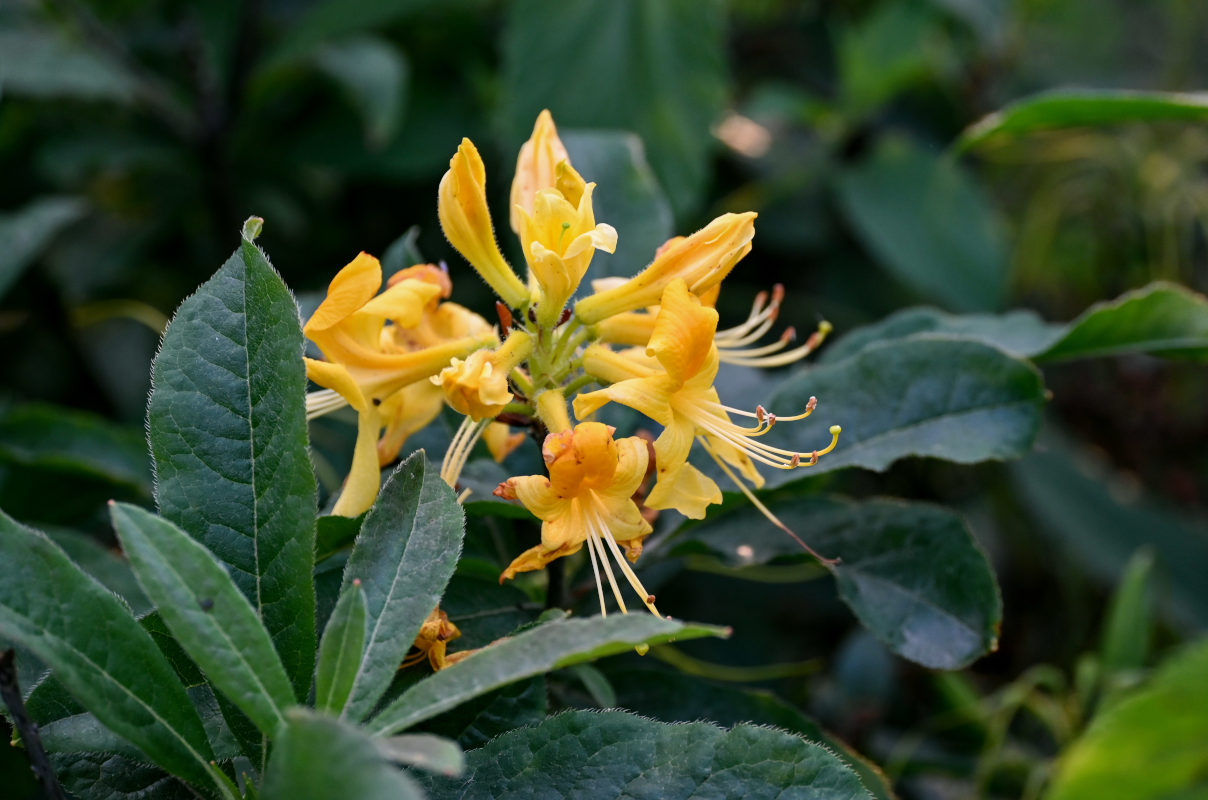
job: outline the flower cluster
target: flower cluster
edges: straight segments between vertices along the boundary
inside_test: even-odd
[[[755,213],[723,214],[696,233],[665,242],[648,266],[630,279],[596,281],[592,292],[575,300],[595,252],[615,250],[617,230],[595,220],[592,198],[595,187],[575,171],[548,112],[542,112],[520,153],[511,191],[510,223],[526,260],[525,278],[515,271],[499,249],[486,198],[485,167],[472,141],[463,140],[439,186],[439,219],[449,241],[499,297],[500,331],[472,312],[447,300],[451,285],[445,270],[424,264],[397,273],[379,295],[381,267],[364,253],[339,272],[305,330],[326,360],[307,360],[308,376],[326,390],[311,393],[308,409],[315,416],[346,404],[357,410],[359,425],[353,466],[334,513],[355,516],[372,505],[378,486],[378,468],[396,457],[407,436],[435,419],[444,403],[465,417],[445,456],[441,476],[453,487],[480,437],[499,460],[528,433],[539,439],[548,474],[512,477],[495,494],[520,503],[542,522],[540,544],[517,556],[500,577],[505,580],[586,548],[604,610],[606,582],[622,612],[627,608],[620,585],[626,581],[651,613],[659,612],[632,568],[658,510],[672,509],[696,519],[723,497],[717,484],[688,460],[696,447],[779,526],[750,490],[763,485],[760,466],[788,470],[811,466],[836,446],[840,428],[833,425],[829,444],[800,453],[767,444],[763,437],[776,424],[808,417],[817,402],[791,417],[724,405],[714,386],[720,363],[778,367],[810,354],[830,330],[825,323],[799,347],[790,348],[792,329],[769,345],[756,344],[774,325],[784,291],[761,294],[743,324],[720,331],[714,305],[723,280],[752,247]],[[592,419],[608,402],[629,406],[663,428],[652,444]]]

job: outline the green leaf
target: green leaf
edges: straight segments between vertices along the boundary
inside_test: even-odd
[[[1094,305],[1068,325],[1062,336],[1037,356],[1037,360],[1045,362],[1143,352],[1169,357],[1191,358],[1200,361],[1208,360],[1208,298],[1177,285],[1159,282],[1125,294],[1115,300]]]
[[[661,619],[647,614],[626,614],[603,618],[561,619],[536,627],[490,645],[464,660],[433,675],[410,688],[369,723],[370,730],[378,736],[396,733],[498,687],[555,669],[589,661],[628,650],[638,645],[712,636],[728,636],[727,629]]]
[[[1011,480],[1024,508],[1036,524],[1036,530],[1057,545],[1070,566],[1083,569],[1098,578],[1107,587],[1115,584],[1132,554],[1140,547],[1152,547],[1162,579],[1158,605],[1169,620],[1187,632],[1202,630],[1208,623],[1208,587],[1204,582],[1202,565],[1208,563],[1208,543],[1194,520],[1180,516],[1131,490],[1120,478],[1082,453],[1077,453],[1053,437],[1042,441],[1043,450],[1010,467]]]
[[[1142,547],[1129,560],[1111,601],[1103,628],[1100,656],[1104,669],[1110,672],[1140,669],[1144,666],[1149,654],[1153,622],[1153,570],[1155,562],[1152,550]]]
[[[623,668],[611,671],[609,675],[619,695],[619,705],[636,713],[666,722],[689,722],[708,720],[724,728],[745,722],[773,726],[790,731],[830,749],[858,774],[864,786],[879,800],[894,800],[895,796],[888,779],[877,766],[839,739],[823,730],[819,724],[786,701],[767,691],[716,684],[674,672]]]
[[[46,531],[47,535],[82,569],[124,600],[131,609],[133,614],[145,620],[151,605],[142,591],[127,561],[116,552],[101,545],[95,537],[74,531],[58,529]]]
[[[380,147],[393,138],[402,119],[410,70],[406,59],[401,51],[387,40],[372,36],[360,36],[320,47],[314,54],[315,62],[320,69],[336,82],[362,117],[367,140],[371,146]]]
[[[841,208],[856,233],[882,267],[926,298],[960,311],[994,310],[1003,303],[1008,262],[1006,244],[992,205],[973,178],[953,160],[941,158],[903,140],[886,140],[870,158],[840,173],[836,187]]]
[[[296,703],[289,680],[267,634],[253,608],[234,583],[223,565],[205,548],[167,520],[128,504],[111,504],[111,516],[120,541],[143,588],[182,647],[206,675],[212,685],[243,711],[265,735],[271,737],[284,718],[284,710]]]
[[[366,635],[367,616],[365,595],[358,580],[354,580],[343,592],[325,628],[319,650],[316,670],[315,709],[337,713],[341,712],[350,695],[362,657]]]
[[[670,206],[646,159],[642,139],[627,132],[563,130],[560,135],[577,170],[586,181],[598,183],[592,199],[596,220],[611,224],[619,233],[616,251],[612,254],[597,251],[593,257],[589,280],[612,275],[627,277],[635,274],[652,260],[656,250],[674,234],[674,222]]]
[[[770,485],[853,465],[879,471],[907,456],[926,456],[962,463],[1019,457],[1029,451],[1039,425],[1044,388],[1037,369],[996,349],[973,341],[919,339],[877,343],[847,359],[801,371],[783,383],[771,398],[770,408],[782,414],[799,413],[812,395],[818,397],[818,409],[808,420],[777,425],[779,444],[807,454],[829,442],[828,426],[839,423],[843,430],[836,450],[820,459],[816,466],[794,471],[764,470]]]
[[[1153,122],[1165,120],[1188,121],[1202,121],[1208,119],[1208,94],[1079,89],[1047,91],[1015,102],[985,117],[965,130],[953,146],[958,150],[969,150],[998,135],[1021,135],[1036,131],[1075,127],[1101,126],[1132,122]]]
[[[1031,358],[1047,349],[1061,337],[1065,326],[1045,322],[1035,311],[1015,310],[1001,314],[951,314],[934,308],[916,307],[896,312],[879,321],[850,331],[822,351],[820,362],[829,363],[841,361],[870,346],[881,342],[911,338],[958,338],[981,342],[1019,358]]]
[[[269,68],[312,51],[319,44],[349,35],[378,30],[399,19],[421,11],[433,4],[434,0],[319,0],[308,5],[300,19],[288,28],[276,47],[264,61],[265,68]]]
[[[19,28],[13,27],[0,31],[0,53],[4,54],[3,71],[0,75],[0,90],[7,94],[45,99],[68,98],[97,101],[101,100],[129,103],[135,99],[138,89],[136,80],[123,66],[78,42],[49,29],[28,26]]]
[[[377,740],[379,748],[389,759],[397,763],[452,777],[461,774],[465,767],[465,759],[461,749],[454,741],[430,734],[406,734]]]
[[[935,69],[938,54],[932,45],[938,34],[934,11],[925,4],[899,3],[880,4],[857,25],[843,31],[838,41],[837,49],[843,106],[850,115],[859,116],[869,113],[898,93],[929,76]]]
[[[1183,287],[1163,282],[1156,282],[1113,300],[1093,305],[1068,324],[1047,323],[1032,311],[1016,310],[1001,315],[983,314],[955,315],[929,308],[907,308],[871,325],[855,329],[824,350],[822,361],[832,362],[844,359],[875,343],[895,339],[942,336],[969,339],[997,347],[1014,356],[1046,362],[1143,352],[1161,356],[1203,360],[1208,357],[1208,299]]]
[[[456,566],[464,532],[464,518],[455,496],[420,450],[409,457],[396,468],[382,488],[376,503],[366,517],[343,574],[342,594],[359,579],[366,598],[368,631],[362,656],[343,716],[357,721],[367,716],[383,695],[428,614],[435,608]]]
[[[538,725],[512,731],[467,754],[468,774],[463,781],[429,778],[427,784],[430,798],[540,797],[544,798],[621,797],[658,797],[662,800],[711,797],[789,798],[804,800],[852,800],[869,797],[858,777],[829,750],[783,731],[743,724],[727,731],[703,721],[670,725],[619,711],[572,711],[555,716]]]
[[[1145,800],[1175,797],[1201,797],[1208,786],[1208,679],[1208,641],[1201,639],[1169,658],[1146,685],[1096,717],[1085,733],[1061,757],[1047,800],[1088,800],[1111,797]]]
[[[300,707],[288,712],[288,720],[275,743],[260,792],[260,800],[326,800],[343,797],[365,800],[421,800],[423,794],[411,779],[390,763],[377,744],[357,728],[337,719],[320,716]]]
[[[51,753],[50,759],[57,778],[66,790],[81,800],[196,800],[198,794],[183,783],[157,767],[116,754],[106,753]]]
[[[724,4],[716,0],[670,0],[654,3],[643,0],[582,0],[573,4],[554,0],[522,0],[509,4],[503,43],[504,96],[502,124],[510,147],[527,139],[539,111],[548,107],[560,127],[621,128],[635,132],[644,140],[652,166],[677,215],[686,215],[698,206],[708,178],[708,159],[714,143],[710,129],[723,110],[727,88],[724,35]],[[626,231],[617,227],[623,241]]]
[[[83,713],[55,720],[45,725],[39,726],[40,735],[47,752],[80,753],[112,753],[134,761],[143,761],[146,757],[137,747],[105,726],[96,716],[90,713]]]
[[[46,469],[100,479],[112,485],[126,487],[144,495],[150,496],[151,478],[144,434],[140,431],[112,423],[94,414],[42,404],[24,404],[7,409],[0,417],[0,458],[21,466]]]
[[[769,509],[824,557],[841,559],[832,569],[841,598],[870,631],[899,655],[931,668],[950,669],[960,668],[996,648],[1002,605],[992,569],[961,516],[942,507],[889,499],[855,502],[832,496],[808,496],[768,503]],[[767,563],[775,559],[806,557],[796,541],[766,521],[759,511],[747,505],[684,530],[672,540],[673,555],[705,551],[735,568]]]
[[[359,532],[364,517],[363,515],[353,518],[339,516],[327,515],[318,518],[316,529],[316,563],[320,563],[346,547],[351,546]]]
[[[212,757],[202,723],[166,659],[119,598],[81,571],[50,539],[0,513],[0,563],[5,564],[5,579],[0,581],[0,635],[21,644],[50,666],[57,680],[105,725],[137,746],[155,763],[202,786],[211,784],[207,766]]]
[[[48,197],[36,200],[13,212],[0,215],[0,299],[4,296],[25,270],[63,229],[82,217],[88,208],[82,199],[67,197]],[[0,30],[0,51],[6,54],[6,68],[11,62],[3,43],[8,35]],[[4,74],[0,74],[0,91],[6,88]]]
[[[153,366],[153,389],[148,410],[149,439],[156,468],[156,497],[161,514],[200,542],[230,568],[233,579],[262,618],[299,696],[308,694],[315,654],[313,567],[317,490],[309,457],[305,417],[303,343],[297,308],[287,288],[257,247],[248,239],[213,277],[181,305],[167,330]]]

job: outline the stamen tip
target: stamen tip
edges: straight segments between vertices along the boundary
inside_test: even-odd
[[[833,436],[838,436],[842,431],[841,425],[832,425],[829,429],[829,433]]]

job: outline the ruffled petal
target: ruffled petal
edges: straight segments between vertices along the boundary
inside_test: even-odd
[[[304,333],[309,338],[312,333],[326,330],[340,323],[370,301],[378,291],[382,282],[380,262],[374,257],[362,252],[351,262],[339,271],[330,283],[326,297],[304,326]]]

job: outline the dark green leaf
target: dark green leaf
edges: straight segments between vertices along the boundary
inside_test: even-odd
[[[866,627],[898,654],[931,668],[957,669],[995,649],[1001,617],[1001,602],[991,567],[961,516],[938,506],[887,499],[854,502],[831,496],[811,496],[771,503],[768,508],[823,556],[841,559],[832,569],[841,597]],[[758,509],[743,507],[685,530],[674,539],[673,553],[709,552],[733,568],[761,564],[779,558],[805,556],[798,544],[764,519]]]
[[[0,458],[25,467],[35,467],[100,479],[112,485],[128,487],[146,495],[150,494],[151,478],[144,434],[138,430],[121,426],[89,413],[40,404],[24,404],[7,409],[0,417]]]
[[[272,66],[312,51],[318,44],[352,34],[381,29],[384,25],[419,11],[432,4],[434,0],[319,0],[307,6],[305,14],[284,35],[265,63]]]
[[[730,727],[743,722],[779,727],[826,746],[858,774],[865,787],[879,800],[895,800],[888,778],[870,761],[854,751],[845,743],[822,729],[817,723],[784,700],[769,692],[713,683],[667,671],[619,669],[610,671],[610,677],[618,693],[620,705],[634,712],[666,722],[690,722],[708,720],[723,727]]]
[[[1081,89],[1049,91],[1019,100],[984,118],[968,128],[956,142],[955,147],[961,150],[972,148],[999,134],[1020,135],[1039,130],[1076,127],[1100,126],[1131,122],[1154,122],[1163,120],[1200,121],[1208,119],[1208,98],[1203,94]]]
[[[60,231],[83,216],[88,206],[79,198],[61,197],[49,197],[34,201],[14,212],[0,215],[0,299]],[[11,64],[10,52],[5,47],[5,41],[10,34],[0,31],[0,51],[6,54],[5,68]],[[9,75],[0,75],[0,88],[7,89]]]
[[[344,590],[325,628],[319,650],[316,671],[315,694],[315,709],[339,714],[348,700],[362,657],[366,635],[366,600],[359,581],[353,581]]]
[[[247,240],[212,279],[181,305],[167,331],[153,367],[154,388],[148,410],[149,437],[156,468],[156,498],[163,515],[199,541],[230,568],[235,581],[263,620],[299,696],[308,693],[315,653],[313,570],[316,487],[308,453],[304,398],[306,382],[302,359],[303,343],[297,308],[288,290],[257,247]]]
[[[370,728],[377,735],[393,734],[498,687],[557,668],[590,661],[627,650],[644,643],[657,644],[672,640],[729,635],[725,629],[666,620],[645,614],[627,614],[603,618],[561,619],[528,630],[487,647],[464,660],[435,674],[412,687],[371,721]]]
[[[151,605],[142,591],[127,561],[117,552],[104,547],[92,536],[63,529],[47,530],[47,535],[66,552],[69,557],[88,574],[97,579],[100,583],[126,601],[135,616],[139,617],[151,610]]]
[[[641,0],[584,0],[572,4],[553,0],[523,0],[509,4],[504,40],[504,129],[512,146],[527,138],[539,111],[548,107],[560,127],[629,129],[642,137],[654,170],[676,213],[682,216],[696,208],[706,181],[709,154],[714,143],[709,129],[721,113],[726,97],[726,75],[724,41],[724,4],[715,0],[674,0],[652,3]],[[627,232],[617,227],[622,240]]]
[[[56,720],[40,727],[41,738],[48,752],[75,753],[112,753],[134,761],[145,761],[146,757],[140,750],[128,741],[102,724],[93,714],[84,713]]]
[[[140,748],[153,762],[202,786],[211,784],[207,766],[212,756],[201,721],[168,663],[122,601],[74,565],[62,551],[44,536],[0,514],[0,563],[5,564],[5,579],[0,581],[0,634],[28,648],[51,667],[56,677],[84,707],[96,715],[104,724]]]
[[[455,568],[464,533],[464,517],[453,492],[428,463],[424,451],[419,451],[400,464],[383,486],[376,503],[366,517],[344,571],[342,592],[359,579],[366,598],[368,629],[364,650],[343,716],[356,720],[363,719],[377,704],[410,647],[427,615],[435,608]]]
[[[1084,735],[1063,754],[1046,800],[1093,800],[1110,797],[1149,800],[1176,797],[1203,797],[1208,765],[1208,641],[1200,640],[1168,659],[1145,686],[1096,717]]]
[[[196,800],[197,793],[161,769],[117,754],[101,753],[55,753],[50,756],[56,775],[65,789],[81,800]]]
[[[1007,265],[1007,249],[992,206],[976,183],[955,161],[938,157],[904,141],[888,140],[867,160],[843,172],[837,181],[838,196],[845,216],[880,265],[923,296],[960,311],[994,310],[1003,303]]]
[[[1164,356],[1202,360],[1208,357],[1208,299],[1175,284],[1157,282],[1107,302],[1096,304],[1068,324],[1046,323],[1035,312],[1019,310],[1000,315],[980,314],[955,315],[929,308],[908,308],[873,324],[852,331],[824,351],[822,361],[840,361],[874,343],[894,339],[941,336],[975,340],[996,347],[1018,357],[1045,362],[1142,352]]]
[[[374,146],[381,146],[393,138],[401,122],[409,77],[409,66],[402,52],[387,40],[370,36],[362,36],[319,47],[314,57],[318,67],[338,84],[362,117],[368,142]]]
[[[823,350],[820,361],[826,363],[838,362],[876,343],[892,340],[925,337],[941,337],[967,339],[984,343],[1019,358],[1030,358],[1044,351],[1061,337],[1065,326],[1045,322],[1037,313],[1026,310],[1016,310],[1000,314],[952,314],[932,308],[916,307],[901,310],[877,322],[850,331]]]
[[[389,762],[376,743],[358,729],[337,719],[317,715],[299,707],[288,713],[288,722],[276,741],[260,793],[260,800],[330,800],[334,798],[356,798],[360,800],[420,800],[424,795],[409,777]]]
[[[1030,449],[1039,425],[1044,389],[1037,369],[996,349],[973,341],[919,339],[876,344],[843,361],[804,370],[789,378],[771,398],[770,408],[782,414],[800,413],[812,395],[818,397],[818,409],[808,420],[777,425],[778,442],[806,454],[829,443],[828,426],[839,423],[843,430],[835,451],[821,458],[816,466],[794,471],[764,470],[771,485],[852,465],[880,471],[899,459],[910,456],[927,456],[962,463],[1019,457]]]
[[[593,198],[595,218],[611,225],[618,230],[617,248],[613,254],[598,252],[593,256],[589,279],[611,276],[628,277],[637,273],[653,259],[656,250],[674,234],[674,224],[671,209],[646,159],[642,140],[634,134],[623,132],[562,130],[560,135],[577,170],[586,181],[598,183]]]
[[[780,798],[784,800],[852,800],[870,797],[855,774],[829,750],[783,731],[741,724],[728,731],[704,722],[670,725],[618,711],[574,711],[561,714],[539,725],[510,732],[467,754],[468,775],[463,782],[429,777],[427,784],[431,798],[489,798],[506,796],[556,798],[611,797],[657,797],[662,800],[711,797]]]
[[[1036,357],[1038,361],[1055,361],[1138,352],[1200,360],[1208,359],[1208,299],[1181,286],[1159,282],[1125,294],[1113,301],[1096,304],[1070,323],[1060,338]]]
[[[284,710],[296,703],[287,675],[258,616],[219,561],[201,545],[164,518],[127,504],[112,504],[111,511],[114,527],[141,585],[180,644],[213,685],[244,712],[266,736],[272,736],[283,719]]]
[[[363,521],[363,515],[353,518],[338,516],[326,515],[318,518],[316,530],[316,563],[324,561],[335,553],[349,546],[354,542]]]

